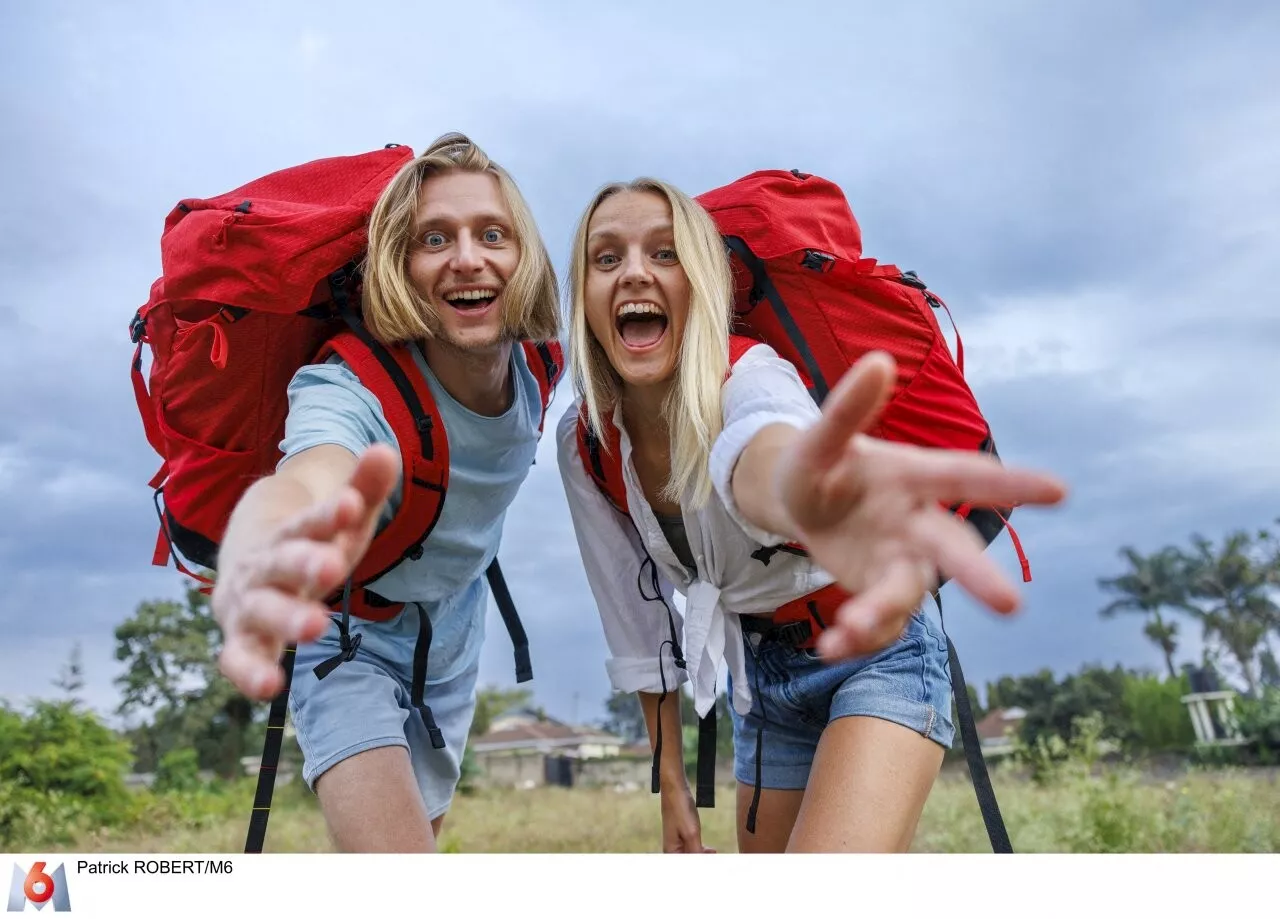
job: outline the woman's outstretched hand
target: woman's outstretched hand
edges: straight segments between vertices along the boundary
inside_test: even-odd
[[[985,552],[985,545],[974,529],[942,507],[965,503],[981,506],[1055,505],[1065,498],[1066,486],[1054,476],[1005,466],[990,456],[967,451],[939,450],[886,442],[864,435],[891,393],[897,371],[893,359],[880,351],[860,359],[829,393],[819,421],[791,441],[775,467],[775,488],[791,528],[815,561],[853,595],[819,639],[818,650],[825,658],[836,659],[877,651],[896,640],[929,591],[936,587],[938,571],[997,613],[1010,614],[1018,609],[1018,590]]]

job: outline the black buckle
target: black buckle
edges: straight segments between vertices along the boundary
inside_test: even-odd
[[[774,639],[782,643],[797,647],[806,641],[812,633],[812,629],[810,623],[806,621],[794,621],[777,627],[771,634]]]
[[[145,337],[146,331],[146,325],[145,320],[142,315],[141,310],[137,310],[129,325],[130,338],[132,343],[137,344]]]

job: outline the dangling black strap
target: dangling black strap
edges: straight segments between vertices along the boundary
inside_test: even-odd
[[[990,843],[995,854],[1011,854],[1013,850],[999,807],[981,749],[966,684],[955,647],[945,630],[945,624],[942,620],[942,606],[939,591],[932,594],[938,606],[940,620],[947,643],[949,667],[965,757]]]
[[[699,722],[695,807],[706,807],[715,808],[715,771],[717,732],[717,713],[714,705]]]
[[[520,683],[532,680],[533,676],[528,638],[498,563],[496,556],[486,570],[486,576],[496,604],[513,643],[515,662],[516,682]]]
[[[755,672],[754,676],[755,692],[755,698],[759,701],[760,709],[760,720],[756,734],[755,757],[755,770],[753,794],[746,818],[745,827],[748,833],[754,834],[762,786],[762,750],[763,732],[766,721],[766,713],[764,699],[760,689],[760,663],[754,649],[750,649],[750,642],[746,642],[755,662]]]
[[[344,587],[342,605],[341,618],[337,620],[340,634],[340,649],[338,653],[316,665],[312,670],[318,679],[323,679],[333,671],[341,662],[353,660],[363,635],[357,634],[353,637],[349,631],[349,610],[351,587],[351,582],[349,578]]]
[[[296,646],[290,643],[285,649],[281,662],[284,673],[284,685],[273,701],[269,713],[265,742],[258,775],[258,779],[245,846],[245,853],[262,853],[273,795],[274,786],[282,743],[295,658]]]
[[[420,714],[428,732],[433,749],[442,749],[446,746],[442,733],[438,727],[430,708],[424,701],[425,685],[429,650],[432,638],[432,626],[424,604],[415,603],[419,617],[419,634],[414,653],[413,668],[413,680],[411,688],[411,704]]]

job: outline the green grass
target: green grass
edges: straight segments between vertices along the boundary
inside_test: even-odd
[[[1280,782],[1275,771],[1232,769],[1208,770],[1190,769],[1166,781],[1123,767],[1062,775],[1042,786],[998,768],[992,777],[1016,852],[1274,852],[1280,849]],[[446,852],[651,852],[659,850],[660,824],[657,800],[646,792],[619,793],[609,790],[540,788],[532,790],[482,790],[457,799],[442,834],[441,847]],[[136,815],[124,827],[92,830],[82,822],[74,827],[33,820],[28,851],[63,847],[88,852],[242,852],[253,784],[246,782],[218,790],[182,795],[141,794]],[[963,769],[943,773],[926,805],[913,849],[922,852],[985,852],[990,850],[972,788]],[[278,788],[267,835],[268,852],[325,852],[333,851],[314,798],[297,784]],[[732,788],[719,793],[720,807],[702,812],[704,842],[723,852],[736,851]]]

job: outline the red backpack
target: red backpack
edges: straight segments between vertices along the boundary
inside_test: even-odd
[[[874,349],[888,351],[896,359],[898,376],[892,396],[869,434],[886,440],[929,447],[981,451],[997,456],[993,434],[963,376],[963,347],[958,335],[954,360],[935,313],[946,305],[914,274],[863,256],[860,228],[841,189],[829,180],[795,171],[761,170],[696,198],[714,220],[730,252],[734,279],[734,334],[729,345],[732,365],[755,343],[764,341],[795,366],[819,405],[836,382],[863,355]],[[606,418],[604,450],[581,414],[578,425],[578,448],[586,469],[615,507],[627,513],[616,430]],[[836,585],[783,606],[772,617],[777,624],[793,626],[800,646],[812,647],[827,618],[849,596]],[[1030,568],[1008,519],[1012,509],[959,505],[949,509],[972,524],[988,544],[1007,528],[1018,556],[1024,580],[1031,580]],[[959,663],[949,647],[966,753],[979,753]],[[753,555],[766,565],[777,551],[804,552],[795,544],[759,550]],[[993,844],[998,851],[1008,844],[993,833]]]
[[[366,245],[368,217],[382,190],[413,155],[411,148],[394,144],[366,154],[322,159],[274,172],[212,199],[184,199],[168,214],[161,239],[163,273],[129,326],[136,348],[131,371],[146,437],[164,462],[151,481],[161,526],[152,563],[164,567],[171,555],[179,569],[208,583],[185,567],[179,555],[198,565],[215,570],[217,549],[233,508],[251,483],[276,469],[288,406],[286,388],[296,370],[336,352],[380,401],[403,455],[403,500],[395,518],[376,537],[352,576],[353,585],[367,584],[417,552],[439,517],[448,486],[448,445],[435,403],[407,348],[381,346],[358,320],[359,266]],[[563,366],[559,342],[524,343],[526,357],[540,384],[544,415]],[[353,613],[374,621],[392,617],[399,607],[370,606],[354,595]],[[142,345],[151,346],[150,389],[142,371]]]

